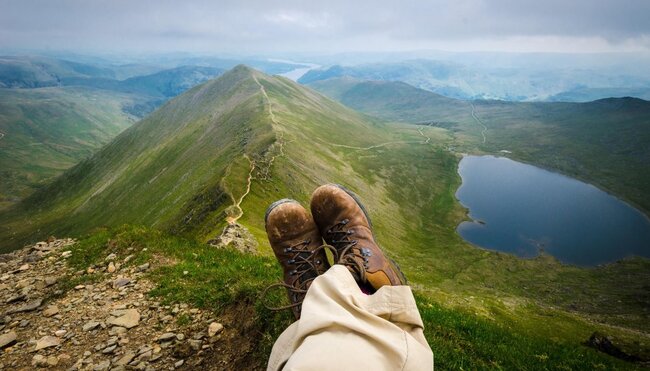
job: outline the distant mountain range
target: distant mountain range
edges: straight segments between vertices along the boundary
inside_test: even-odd
[[[348,77],[364,80],[399,81],[449,97],[461,99],[494,99],[510,101],[575,101],[580,102],[605,98],[631,96],[650,100],[650,75],[633,72],[599,69],[542,66],[536,65],[530,67],[514,66],[497,66],[491,67],[485,64],[469,66],[455,61],[415,59],[397,62],[371,63],[347,66],[333,65],[327,68],[310,71],[298,80],[306,84],[331,78]]]

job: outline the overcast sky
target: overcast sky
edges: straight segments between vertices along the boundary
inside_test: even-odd
[[[252,53],[291,52],[399,51],[427,49],[457,51],[558,51],[565,52],[650,51],[650,0],[456,0],[444,1],[372,0],[297,1],[285,0],[226,1],[214,0],[0,0],[0,48],[59,49],[82,51],[133,51],[154,52],[187,51]]]

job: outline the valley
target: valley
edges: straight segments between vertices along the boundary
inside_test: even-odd
[[[477,154],[500,154],[503,149],[509,151],[508,156],[516,160],[561,173],[595,185],[622,198],[647,214],[650,213],[650,201],[646,195],[650,193],[650,179],[645,168],[650,159],[650,152],[646,144],[650,139],[650,102],[632,98],[607,99],[586,103],[528,103],[478,100],[470,102],[452,99],[398,82],[362,81],[346,78],[336,79],[317,81],[309,86],[354,109],[393,122],[433,125],[445,129],[454,138],[451,144],[457,152]]]
[[[47,185],[0,214],[0,246],[5,252],[50,235],[80,237],[74,252],[77,269],[101,263],[107,248],[124,255],[131,248],[175,263],[157,266],[151,273],[160,286],[151,293],[169,301],[183,301],[218,312],[244,305],[258,336],[246,358],[262,363],[276,335],[291,321],[286,314],[268,312],[258,301],[259,290],[280,277],[264,229],[264,211],[271,202],[289,196],[306,205],[312,190],[328,181],[342,184],[358,193],[371,214],[380,244],[399,263],[412,284],[439,367],[476,369],[489,367],[518,368],[537,363],[542,368],[635,368],[636,364],[627,363],[582,345],[596,330],[611,335],[626,352],[647,356],[647,286],[650,264],[647,259],[633,258],[589,269],[563,264],[545,253],[531,260],[473,247],[456,234],[456,226],[468,216],[454,195],[462,182],[457,168],[462,152],[489,153],[507,148],[516,156],[534,155],[537,160],[577,157],[576,168],[596,172],[584,159],[598,152],[585,144],[579,149],[542,146],[531,133],[565,131],[573,143],[578,129],[553,127],[542,119],[545,113],[561,119],[576,105],[549,109],[534,105],[517,106],[487,101],[462,102],[402,85],[346,84],[356,90],[342,91],[331,85],[346,106],[283,77],[270,76],[241,65],[174,98]],[[231,247],[216,248],[205,245],[233,225],[253,237],[257,254],[240,253]],[[638,105],[638,116],[645,117],[643,102],[615,101],[580,107],[593,118],[618,105]],[[618,135],[630,135],[639,119],[636,115]],[[621,168],[627,178],[637,164],[630,160]],[[525,112],[531,124],[516,126]],[[629,189],[643,190],[647,183],[640,182]],[[77,280],[94,279],[84,273]],[[495,347],[497,341],[508,346]]]

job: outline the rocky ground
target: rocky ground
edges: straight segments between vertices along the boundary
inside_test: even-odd
[[[75,271],[65,263],[72,253],[68,248],[75,240],[50,238],[47,242],[41,242],[9,254],[0,255],[0,369],[19,370],[37,367],[66,370],[193,369],[197,368],[212,369],[230,368],[238,355],[229,354],[227,350],[238,338],[238,330],[230,327],[228,318],[218,319],[211,313],[185,304],[165,305],[146,295],[155,285],[147,279],[147,272],[155,262],[134,266],[123,267],[133,256],[106,255],[103,266],[90,266],[84,271]],[[87,277],[90,284],[71,285],[75,278]],[[235,315],[229,321],[237,321]]]

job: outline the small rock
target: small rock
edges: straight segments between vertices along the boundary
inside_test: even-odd
[[[58,330],[54,332],[55,336],[60,337],[62,337],[66,335],[67,331],[62,329],[60,330]]]
[[[31,362],[32,366],[41,367],[46,367],[47,365],[47,359],[43,355],[37,354],[38,355],[34,355]]]
[[[184,360],[182,359],[178,361],[174,364],[175,369],[176,368],[180,367],[184,364]]]
[[[113,317],[108,320],[107,323],[113,326],[119,326],[124,327],[128,329],[132,328],[138,325],[140,320],[140,315],[138,311],[134,309],[127,309],[122,316],[115,318]]]
[[[128,278],[124,277],[119,277],[121,278],[117,278],[113,283],[113,288],[115,289],[123,287],[129,284],[132,281]]]
[[[53,356],[49,356],[48,358],[47,356],[46,362],[47,366],[54,367],[58,365],[59,360],[57,357]]]
[[[98,322],[94,321],[90,321],[83,325],[82,330],[85,332],[93,330],[99,326],[101,324]]]
[[[111,261],[108,266],[107,268],[107,272],[110,273],[114,273],[116,270],[116,268],[113,262]]]
[[[47,287],[51,286],[55,284],[57,280],[55,277],[45,277],[44,282],[45,282],[45,286]]]
[[[105,259],[105,261],[112,261],[116,259],[117,257],[117,255],[113,253],[109,254]]]
[[[17,269],[20,271],[25,271],[30,269],[32,267],[28,264],[25,264],[21,266]]]
[[[173,352],[172,354],[174,358],[183,359],[188,357],[191,356],[193,350],[191,346],[187,343],[179,343],[174,347]]]
[[[93,371],[104,371],[109,370],[110,366],[110,360],[106,360],[94,366]]]
[[[39,261],[42,259],[41,256],[35,253],[33,253],[28,255],[23,259],[24,264],[25,263],[34,263]]]
[[[165,342],[173,340],[176,336],[176,334],[170,332],[162,335],[156,340],[159,342]]]
[[[43,311],[43,315],[46,317],[50,317],[55,315],[59,313],[59,308],[55,305],[50,305]]]
[[[142,361],[147,361],[151,359],[152,355],[153,355],[151,350],[149,350],[140,354],[136,357],[135,362],[138,363]]]
[[[116,336],[112,336],[114,337],[109,338],[106,344],[106,346],[111,346],[118,343],[118,337]]]
[[[22,279],[16,283],[16,288],[20,288],[21,289],[26,287],[30,285],[33,281],[33,279]]]
[[[182,341],[185,339],[185,335],[181,333],[180,333],[176,335],[177,340]]]
[[[150,265],[149,263],[145,263],[137,267],[137,272],[143,272],[149,269]]]
[[[10,314],[22,312],[27,312],[32,311],[36,309],[41,306],[43,300],[39,298],[25,304],[17,308],[7,311],[6,314]]]
[[[118,365],[125,366],[131,362],[135,357],[136,355],[135,353],[131,351],[127,351],[116,363]]]
[[[84,287],[86,286],[81,284],[76,286],[75,285],[74,289],[79,290],[86,288]]]
[[[23,293],[9,297],[6,301],[7,304],[19,301],[25,300],[27,296]]]
[[[96,270],[92,267],[88,267],[86,271],[87,274],[93,274],[95,271]]]
[[[0,335],[0,349],[2,349],[15,343],[17,338],[16,332],[12,331],[11,332]]]
[[[192,349],[196,351],[200,350],[202,345],[202,341],[201,340],[191,339],[193,340],[188,340],[188,343]]]
[[[41,349],[45,349],[45,348],[57,346],[61,344],[61,340],[57,337],[51,336],[45,336],[38,340],[34,349],[36,351],[37,351]]]
[[[62,252],[61,257],[65,259],[66,258],[70,257],[72,255],[72,251],[68,251],[70,250]]]
[[[102,352],[104,354],[109,354],[113,352],[117,347],[117,344],[115,344],[110,346],[109,346],[103,349]]]
[[[62,362],[66,362],[70,360],[71,359],[70,355],[64,353],[57,356],[58,360]]]
[[[109,335],[113,336],[114,335],[119,335],[123,334],[127,332],[127,329],[123,327],[117,326],[113,327],[109,330]]]
[[[210,337],[214,336],[223,330],[223,325],[219,323],[215,322],[211,322],[208,328],[208,336],[210,336]]]

